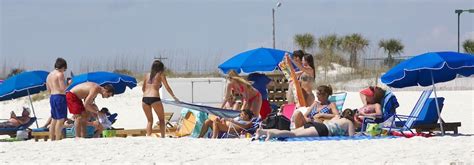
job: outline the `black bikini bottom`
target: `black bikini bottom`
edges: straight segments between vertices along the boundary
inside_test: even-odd
[[[154,103],[157,102],[161,101],[162,100],[158,97],[143,97],[142,100],[142,102],[150,106]]]

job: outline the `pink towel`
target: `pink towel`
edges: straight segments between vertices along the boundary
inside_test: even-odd
[[[296,108],[296,104],[286,104],[283,106],[283,110],[282,112],[283,116],[288,117],[286,118],[291,120],[293,114]]]

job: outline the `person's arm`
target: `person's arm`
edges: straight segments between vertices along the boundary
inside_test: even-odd
[[[305,67],[301,64],[303,63],[299,63],[294,61],[293,62],[299,70],[308,74],[309,75],[313,75],[314,71],[315,72],[313,68],[309,67]]]
[[[64,73],[58,73],[59,88],[63,91],[66,91],[66,86],[65,82],[66,83],[64,75]]]
[[[316,119],[325,120],[329,120],[335,117],[337,115],[333,114],[327,114],[319,113],[317,114],[312,118]]]
[[[22,125],[28,123],[30,121],[30,117],[25,118],[21,117],[23,118],[17,119],[20,124]]]
[[[309,106],[306,112],[305,111],[304,115],[306,118],[317,105],[318,104],[316,101],[314,102],[313,103],[310,107]]]
[[[228,101],[229,99],[230,101],[232,86],[231,87],[230,83],[228,83],[226,89],[224,97],[224,100],[221,106],[221,109],[225,107],[225,105]]]
[[[374,106],[375,110],[375,113],[367,113],[363,115],[368,116],[379,117],[383,116],[382,115],[381,105],[377,103],[378,104],[371,105],[369,106]]]
[[[247,108],[248,106],[248,100],[246,99],[242,99],[242,103],[243,102],[240,110],[244,110],[249,108]]]
[[[340,115],[338,110],[337,109],[336,104],[334,103],[330,103],[329,107],[330,107],[332,115],[333,114],[339,116]]]
[[[361,100],[364,106],[367,105],[367,99],[365,95],[361,93],[359,93],[360,95]]]
[[[173,98],[175,101],[179,101],[179,100],[174,94],[167,81],[166,76],[163,72],[161,75],[160,73],[162,80],[162,82],[168,92]]]
[[[145,92],[146,87],[148,79],[148,77],[146,73],[143,80],[142,91],[143,92]]]
[[[98,109],[96,105],[95,107],[93,103],[94,101],[94,100],[100,91],[101,90],[100,86],[98,86],[91,89],[90,88],[89,94],[86,98],[84,103],[85,107],[86,110],[93,113],[93,114],[97,114],[99,110]]]
[[[349,136],[354,136],[355,132],[355,128],[353,123],[349,121],[347,121],[349,125],[348,126],[348,132]]]

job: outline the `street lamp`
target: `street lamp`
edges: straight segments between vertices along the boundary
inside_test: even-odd
[[[459,54],[460,50],[460,17],[461,13],[465,12],[474,13],[474,9],[463,10],[461,9],[456,9],[455,12],[458,16],[458,38],[457,51]]]
[[[273,9],[272,7],[272,11],[273,25],[273,47],[275,50],[275,12],[277,8],[281,6],[281,4],[279,1]]]

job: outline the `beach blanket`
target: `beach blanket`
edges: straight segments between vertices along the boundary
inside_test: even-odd
[[[325,137],[295,137],[279,138],[275,138],[271,140],[274,141],[283,141],[287,142],[294,141],[321,141],[338,140],[336,141],[343,140],[364,140],[383,139],[390,139],[399,138],[395,136],[351,136],[353,137],[345,136],[327,136]],[[263,141],[265,139],[260,139],[260,141]]]
[[[240,115],[240,111],[224,109],[213,107],[203,105],[199,105],[185,102],[178,102],[170,100],[164,99],[162,101],[163,103],[177,106],[190,109],[199,111],[215,115],[221,118],[234,118]]]

